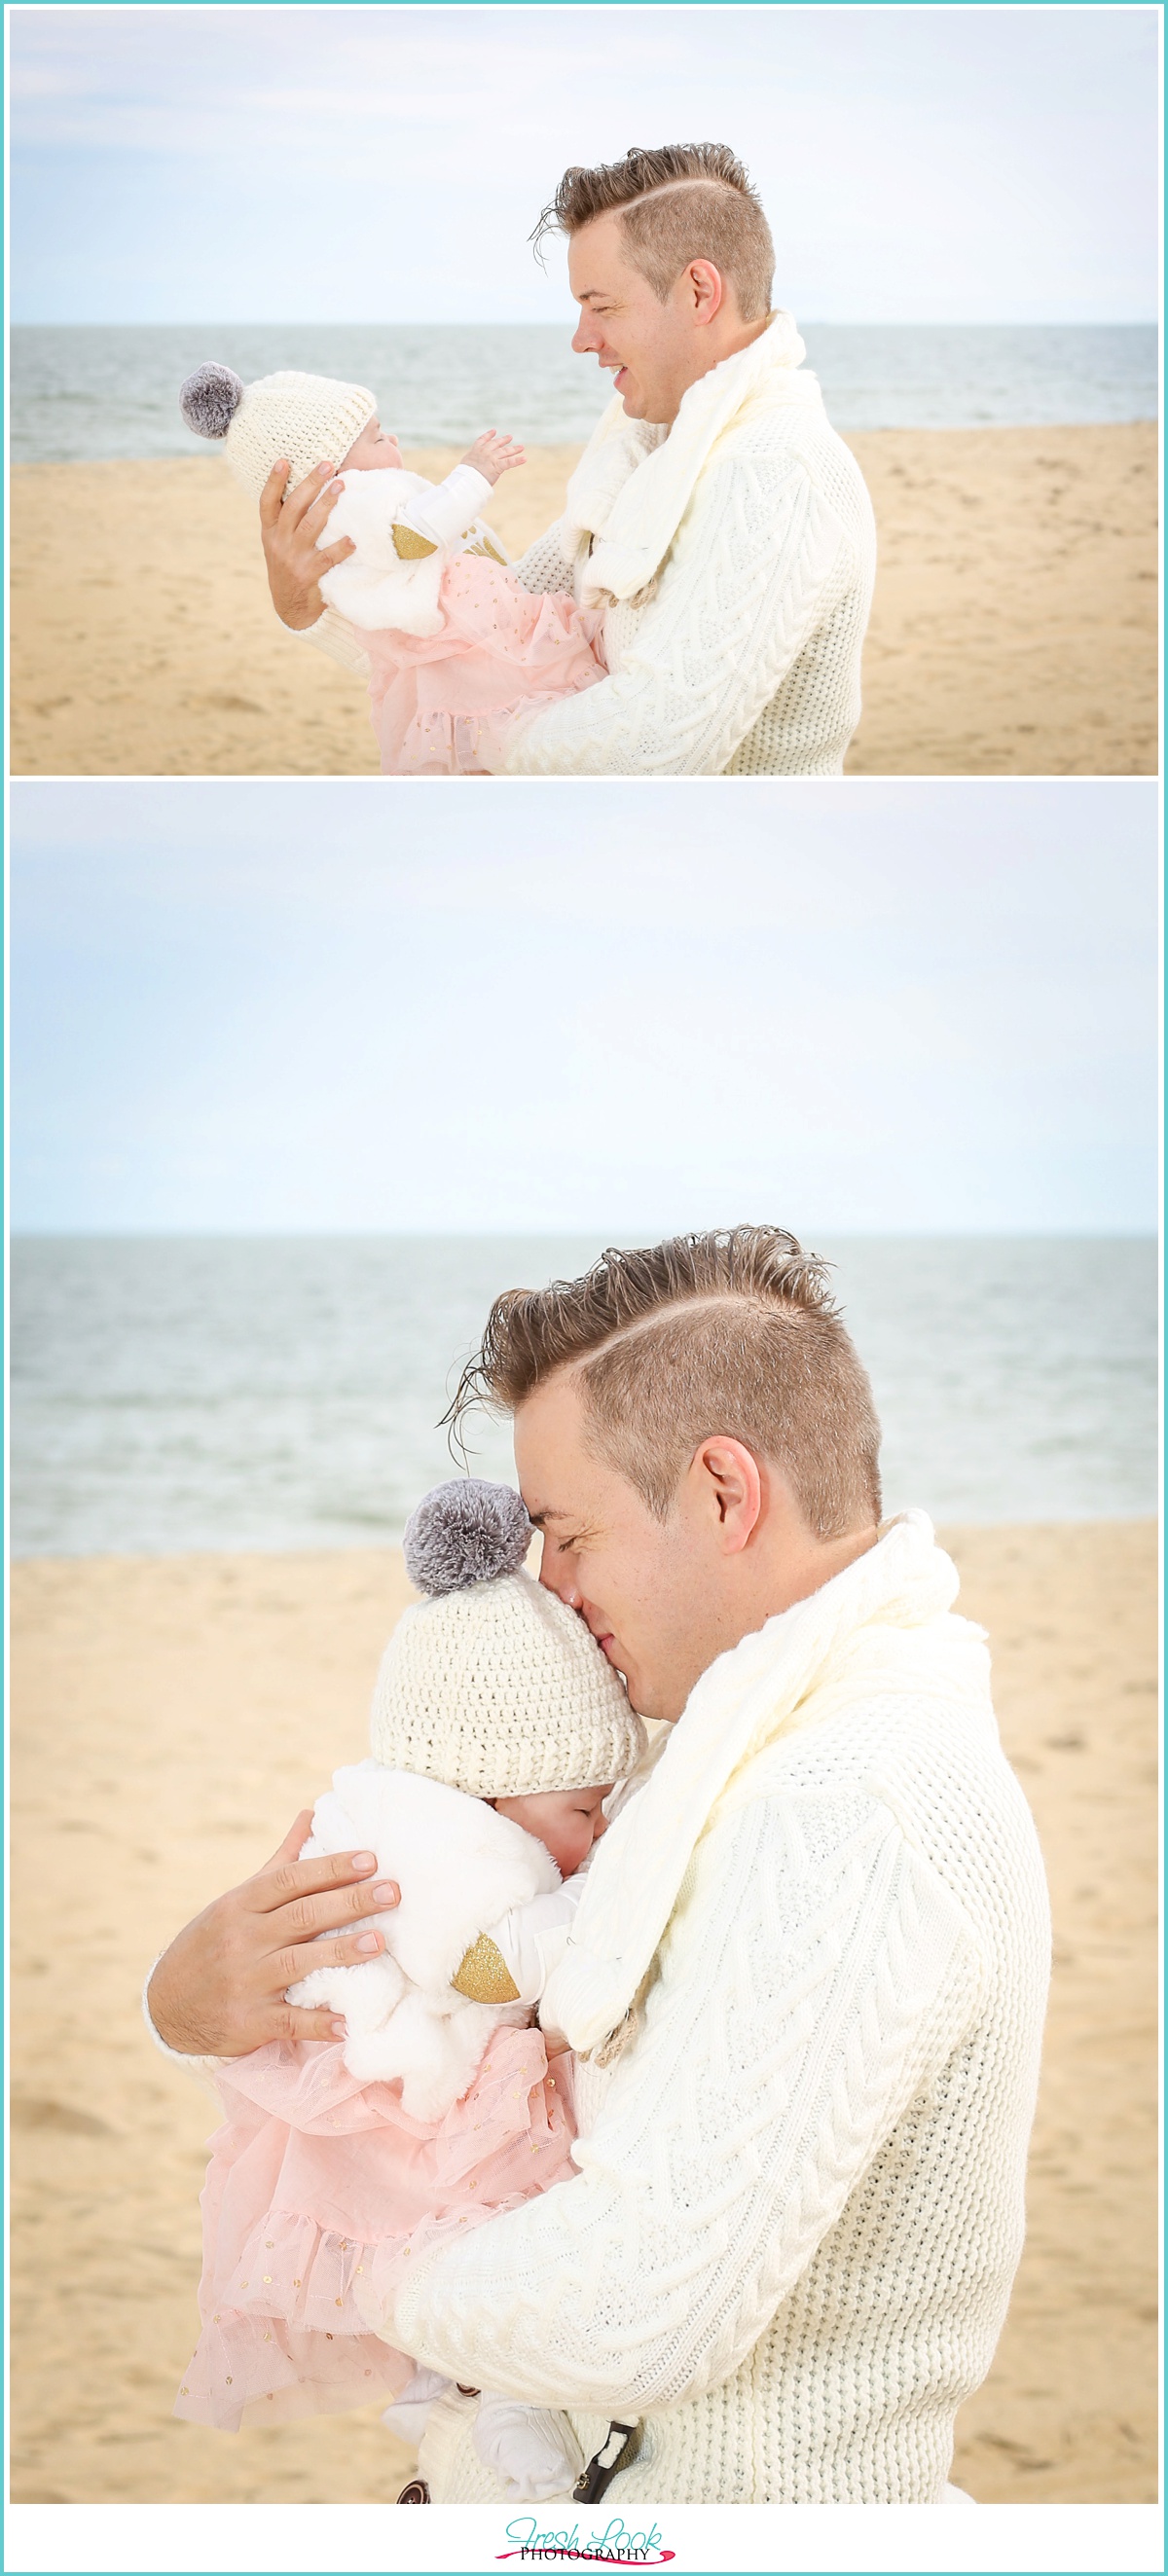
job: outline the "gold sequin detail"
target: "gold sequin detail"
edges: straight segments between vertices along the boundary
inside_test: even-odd
[[[438,551],[436,544],[400,523],[395,525],[392,532],[395,552],[401,560],[414,560],[429,557]]]
[[[486,2003],[506,2003],[518,2000],[518,1990],[495,1943],[484,1934],[468,1950],[451,1982],[454,1989],[469,1999]]]

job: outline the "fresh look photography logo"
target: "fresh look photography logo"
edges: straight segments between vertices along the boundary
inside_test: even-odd
[[[506,2525],[506,2536],[512,2546],[496,2554],[498,2561],[585,2562],[613,2566],[647,2568],[668,2565],[677,2553],[664,2546],[661,2532],[655,2521],[646,2530],[629,2530],[620,2516],[614,2517],[602,2531],[593,2531],[582,2537],[579,2522],[566,2530],[540,2530],[536,2516],[519,2516]]]

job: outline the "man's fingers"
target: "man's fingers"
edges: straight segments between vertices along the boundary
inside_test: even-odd
[[[327,2041],[340,2036],[342,2028],[334,2009],[324,2007],[312,2009],[284,2006],[281,2010],[278,2027],[274,2035],[280,2039]]]
[[[264,1867],[263,1874],[298,1861],[300,1852],[311,1830],[312,1810],[302,1810],[284,1840]]]
[[[353,539],[347,537],[340,540],[332,547],[325,549],[318,549],[321,570],[325,570],[344,560],[356,550]]]
[[[386,1949],[384,1934],[370,1928],[331,1940],[319,1940],[282,1951],[274,1965],[283,1987],[289,1987],[318,1968],[362,1965]]]
[[[258,1874],[251,1884],[252,1908],[267,1914],[314,1896],[329,1901],[326,1891],[343,1891],[351,1897],[363,1892],[353,1882],[367,1881],[376,1869],[376,1856],[369,1852],[317,1855],[302,1863],[286,1846],[267,1870]],[[345,1919],[345,1912],[335,1912],[322,1928],[337,1928]],[[306,1831],[311,1822],[311,1814],[306,1815]],[[287,1839],[290,1847],[297,1827]],[[375,1910],[370,1904],[358,1910]]]
[[[313,542],[323,531],[340,495],[327,488],[306,511],[299,522],[295,533],[298,539],[305,542]]]
[[[261,524],[265,531],[274,527],[279,519],[289,468],[288,459],[279,459],[274,466],[265,483],[260,496],[259,509]]]
[[[390,1911],[399,1901],[399,1890],[387,1880],[336,1886],[329,1892],[320,1894],[298,1894],[285,1902],[282,1921],[277,1928],[283,1942],[313,1942],[320,1933],[344,1931],[349,1925],[373,1914]],[[297,1973],[306,1973],[303,1965]]]
[[[331,464],[318,467],[289,493],[283,505],[282,518],[290,528],[297,529],[319,498],[323,487],[332,478],[335,468]]]

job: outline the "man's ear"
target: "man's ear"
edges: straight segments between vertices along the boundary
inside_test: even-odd
[[[711,261],[700,259],[690,262],[684,274],[687,294],[695,321],[704,325],[713,320],[725,302],[725,288],[721,273]]]
[[[728,1436],[712,1435],[703,1442],[695,1454],[690,1473],[699,1480],[698,1491],[701,1509],[715,1517],[722,1553],[738,1553],[746,1547],[761,1517],[763,1502],[762,1480],[757,1460],[745,1444]]]

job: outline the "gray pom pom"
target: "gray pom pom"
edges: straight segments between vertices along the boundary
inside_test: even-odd
[[[403,1537],[406,1572],[417,1589],[431,1596],[440,1596],[520,1569],[532,1540],[533,1529],[519,1494],[507,1486],[476,1478],[451,1480],[436,1487],[422,1499],[409,1520]]]
[[[197,434],[209,439],[225,438],[244,391],[243,381],[232,369],[210,361],[196,370],[183,382],[179,399],[182,416],[188,427]]]

